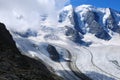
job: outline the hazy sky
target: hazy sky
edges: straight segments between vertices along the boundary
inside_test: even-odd
[[[21,30],[19,29],[24,30],[31,27],[32,28],[36,29],[39,28],[41,18],[40,16],[44,14],[47,14],[47,21],[52,24],[53,22],[53,24],[57,22],[57,12],[65,6],[63,5],[69,4],[70,1],[73,6],[77,6],[83,4],[89,4],[93,5],[97,7],[110,7],[112,8],[120,11],[120,7],[119,5],[120,1],[117,0],[0,0],[0,21],[4,23],[11,28],[14,28],[19,30]]]
[[[19,31],[22,31],[27,29],[30,28],[38,30],[39,26],[40,28],[41,21],[40,23],[41,19],[41,16],[47,15],[47,20],[45,20],[51,24],[53,24],[57,23],[57,19],[58,19],[57,15],[58,11],[62,9],[63,8],[65,4],[69,3],[69,0],[0,0],[0,22],[3,22],[7,27],[11,29],[11,28]]]
[[[116,10],[119,10],[120,12],[120,0],[71,0],[71,4],[74,6],[77,6],[83,4],[88,4],[92,5],[96,7],[108,7],[112,8]]]

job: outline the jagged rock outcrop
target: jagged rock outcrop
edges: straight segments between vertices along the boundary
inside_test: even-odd
[[[66,7],[62,10],[64,11],[61,11],[59,16],[60,22],[66,24],[64,23],[68,24],[64,26],[68,26],[75,30],[78,33],[83,35],[83,37],[88,33],[95,35],[95,37],[105,40],[110,40],[112,37],[113,33],[119,33],[120,35],[120,13],[116,11],[109,8],[96,8],[90,5],[82,5],[75,8],[74,8],[70,5]],[[82,40],[80,39],[82,38],[78,36],[76,37],[81,38],[78,40]],[[73,40],[73,42],[75,38],[73,37],[74,38]],[[71,31],[66,31],[69,32]],[[68,30],[70,30],[69,28]],[[71,25],[73,26],[70,26]]]
[[[53,46],[49,44],[47,47],[47,50],[50,55],[50,58],[55,61],[58,62],[59,62],[60,58],[59,54],[54,46]]]
[[[91,24],[95,19],[95,14],[91,11],[87,11],[84,15],[84,23]]]
[[[9,32],[5,27],[6,26],[2,23],[0,23],[0,80],[62,80],[62,79],[49,71],[48,69],[40,59],[39,61],[28,57],[21,54],[19,50],[18,50],[12,37]]]
[[[94,34],[97,38],[98,38],[106,40],[110,40],[111,38],[111,37],[106,31],[105,29],[104,31],[104,26],[103,28],[99,22],[98,23],[99,19],[98,21],[99,15],[98,17],[97,13],[91,11],[87,11],[84,15],[84,23],[86,23],[87,24],[86,29],[88,28],[87,32]]]
[[[76,13],[74,9],[72,14],[73,14],[74,25],[73,23],[75,30],[76,28],[76,32],[77,31],[84,35],[85,33],[82,29],[80,25],[80,20],[77,13]]]
[[[114,32],[120,33],[120,26],[118,26],[114,15],[113,16],[114,13],[110,10],[112,9],[108,8],[109,13],[110,13],[107,19],[106,20],[105,26],[109,29],[113,31]]]
[[[83,43],[83,41],[81,39],[83,38],[82,33],[80,36],[79,32],[72,28],[67,26],[66,27],[65,25],[66,29],[65,35],[68,36],[69,39],[77,43]]]
[[[102,28],[104,27],[101,27],[95,20],[88,26],[89,28],[89,32],[93,34],[95,34],[95,36],[101,39],[108,40],[112,39],[111,38],[111,36]]]

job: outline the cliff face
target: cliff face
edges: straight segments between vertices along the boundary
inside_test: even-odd
[[[39,61],[36,60],[28,57],[21,54],[17,48],[13,39],[11,35],[7,29],[6,29],[4,24],[0,23],[0,80],[61,80],[61,78],[60,78],[49,71],[47,67],[42,63],[43,62],[39,60]]]
[[[112,39],[114,33],[120,34],[120,13],[112,9],[108,8],[97,8],[93,6],[89,5],[82,5],[75,8],[74,8],[70,5],[68,6],[67,6],[62,10],[61,10],[59,18],[61,20],[60,23],[64,23],[67,26],[72,25],[72,28],[76,30],[79,33],[83,35],[83,37],[87,34],[91,34],[95,36],[97,38],[105,40],[109,40]]]

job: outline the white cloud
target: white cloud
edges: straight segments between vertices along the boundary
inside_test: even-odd
[[[20,30],[24,30],[31,27],[38,27],[40,23],[39,24],[40,16],[41,15],[46,14],[48,15],[50,20],[48,21],[52,20],[50,21],[54,20],[55,22],[57,18],[57,13],[60,9],[64,7],[65,4],[69,2],[69,0],[0,0],[0,22],[3,22],[4,23],[11,28],[15,28],[19,30],[22,29]]]

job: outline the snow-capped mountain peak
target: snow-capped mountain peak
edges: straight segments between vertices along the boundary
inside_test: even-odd
[[[83,4],[85,5],[81,5],[77,7],[76,6],[76,11],[81,11],[85,9],[91,9],[95,8],[95,7],[91,5],[87,5]]]
[[[23,31],[19,32],[17,31],[11,32],[14,39],[15,40],[18,47],[23,53],[24,54],[29,56],[33,58],[38,58],[42,59],[45,63],[51,66],[55,71],[55,73],[62,75],[66,80],[79,80],[82,78],[76,75],[81,75],[81,72],[75,72],[80,70],[77,69],[83,70],[82,71],[86,76],[88,73],[91,78],[96,78],[92,80],[98,80],[100,77],[97,75],[91,77],[91,71],[102,73],[109,75],[111,77],[119,80],[120,73],[119,68],[119,64],[120,60],[118,54],[119,56],[119,48],[118,50],[115,46],[113,52],[112,50],[111,52],[112,47],[110,46],[106,48],[106,45],[115,45],[119,46],[120,40],[120,35],[119,37],[120,31],[120,13],[110,8],[97,8],[93,6],[89,5],[82,5],[75,8],[71,5],[68,5],[58,12],[58,22],[56,19],[56,24],[50,22],[46,20],[48,16],[47,14],[45,15],[40,15],[41,19],[41,23],[40,23],[38,28],[34,30],[33,31],[34,27],[28,29],[23,32]],[[102,80],[115,80],[108,77],[103,77],[102,78]],[[90,80],[88,79],[81,79],[84,80]],[[71,66],[73,66],[74,67],[72,69]],[[114,51],[117,49],[118,51]],[[75,78],[78,77],[79,79]],[[33,20],[34,22],[34,17]],[[50,25],[53,24],[55,25]],[[66,71],[69,70],[71,71]]]
[[[106,40],[110,40],[114,32],[115,33],[120,33],[120,25],[119,27],[120,19],[120,13],[119,13],[115,11],[110,8],[97,8],[91,5],[82,5],[75,8],[74,8],[69,5],[70,6],[65,7],[61,13],[60,13],[60,17],[61,21],[59,22],[65,22],[70,25],[70,24],[74,25],[74,28],[79,32],[83,34],[85,34],[89,33],[93,34],[98,38],[100,38]],[[61,15],[62,12],[63,15]]]

